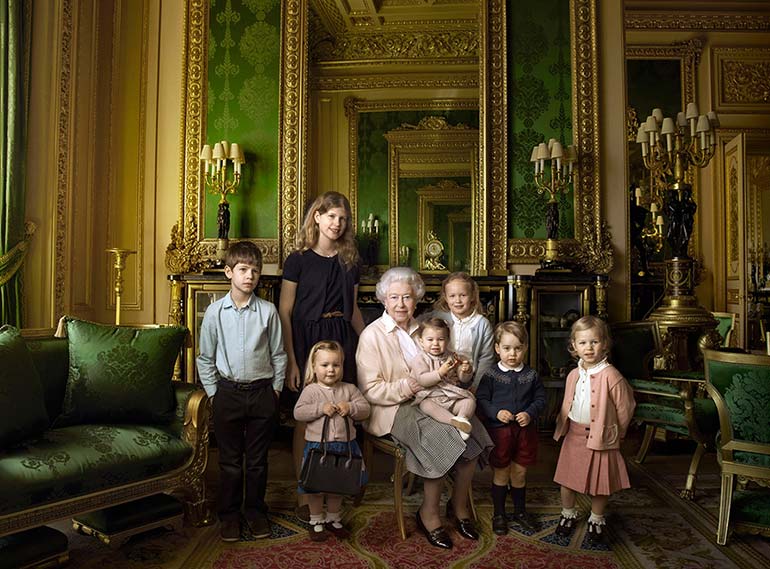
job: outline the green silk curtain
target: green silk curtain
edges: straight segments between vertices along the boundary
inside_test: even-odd
[[[0,250],[0,323],[21,326],[21,286],[19,270],[25,255],[28,241],[35,227],[31,224],[25,227],[24,218],[25,192],[25,174],[27,91],[29,73],[31,22],[31,2],[27,0],[0,0],[0,133],[2,148],[0,167]]]

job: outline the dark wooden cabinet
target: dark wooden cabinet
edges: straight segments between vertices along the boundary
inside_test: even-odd
[[[606,298],[607,280],[606,276],[569,272],[541,272],[533,276],[515,275],[508,278],[512,292],[511,297],[516,303],[513,318],[527,326],[530,338],[528,363],[538,373],[546,388],[548,400],[547,412],[540,422],[541,428],[551,428],[562,399],[566,376],[570,370],[576,366],[576,361],[569,352],[569,338],[571,325],[582,316],[590,314],[606,317]]]

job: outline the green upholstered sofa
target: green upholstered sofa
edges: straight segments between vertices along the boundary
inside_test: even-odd
[[[127,423],[91,422],[58,427],[54,424],[61,413],[67,387],[70,357],[67,338],[24,338],[41,383],[50,425],[39,434],[0,449],[0,536],[10,534],[65,518],[159,493],[176,494],[182,499],[188,519],[195,524],[207,523],[209,516],[205,500],[204,476],[208,450],[208,400],[204,392],[193,385],[171,381],[175,408],[165,423],[143,424],[138,421]],[[0,350],[0,367],[6,365],[7,352]],[[103,404],[109,412],[111,402],[106,397]]]

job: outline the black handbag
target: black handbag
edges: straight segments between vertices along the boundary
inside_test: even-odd
[[[329,416],[325,416],[322,431],[321,448],[310,449],[301,469],[299,484],[304,490],[311,492],[322,492],[335,494],[358,495],[361,491],[364,469],[363,457],[352,456],[352,448],[350,440],[349,416],[345,418],[345,425],[348,450],[344,453],[334,452],[327,449],[327,433],[329,421]]]

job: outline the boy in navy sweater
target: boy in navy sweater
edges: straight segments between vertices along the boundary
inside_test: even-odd
[[[489,458],[494,471],[492,498],[494,510],[492,523],[494,532],[499,535],[508,533],[508,523],[505,511],[505,504],[509,482],[514,506],[513,519],[528,533],[537,531],[525,510],[526,471],[528,466],[535,463],[537,457],[538,437],[536,423],[538,416],[544,411],[546,404],[545,388],[536,371],[524,363],[528,345],[528,335],[524,326],[512,321],[497,324],[494,333],[494,348],[500,359],[497,365],[488,369],[482,377],[476,395],[478,408],[484,416],[488,432],[496,445]]]

